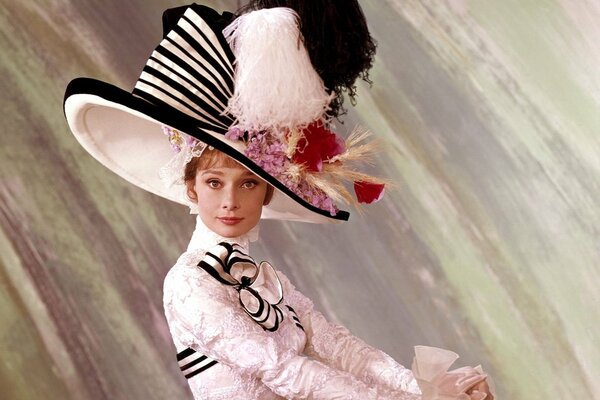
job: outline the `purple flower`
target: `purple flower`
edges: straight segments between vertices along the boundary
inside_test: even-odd
[[[287,144],[283,142],[273,134],[267,131],[255,131],[247,133],[247,146],[244,152],[246,156],[257,164],[261,168],[281,182],[289,189],[303,199],[318,208],[329,211],[333,215],[337,214],[338,210],[331,198],[318,188],[310,186],[306,181],[302,179],[298,182],[294,181],[289,173],[294,162],[288,158],[286,154]],[[244,132],[235,126],[229,130],[224,136],[230,140],[238,140],[244,137]]]

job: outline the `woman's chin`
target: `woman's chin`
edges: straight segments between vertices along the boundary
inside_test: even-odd
[[[218,223],[212,230],[219,235],[226,238],[233,238],[241,236],[249,232],[251,228],[245,226],[240,224],[234,225],[229,225],[222,223]]]
[[[254,228],[260,221],[260,217],[253,218],[246,216],[236,221],[236,219],[225,219],[217,217],[207,216],[199,216],[206,227],[216,234],[225,238],[235,238],[246,234]]]

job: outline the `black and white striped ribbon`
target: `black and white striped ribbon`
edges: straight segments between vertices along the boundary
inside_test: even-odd
[[[216,31],[190,6],[174,27],[159,44],[147,62],[140,77],[132,93],[154,104],[168,105],[196,119],[199,127],[211,132],[224,134],[235,119],[229,114],[225,110],[234,90],[233,66],[234,56],[220,31]]]
[[[284,317],[283,313],[278,305],[283,301],[283,291],[281,283],[273,267],[268,263],[263,261],[257,266],[253,259],[242,251],[238,245],[222,242],[207,252],[204,258],[197,265],[222,283],[235,287],[239,294],[240,303],[247,314],[267,331],[276,331]]]
[[[177,354],[177,358],[178,364],[186,379],[189,379],[194,376],[200,373],[217,364],[218,362],[209,358],[206,356],[201,354],[190,348],[186,348]]]
[[[303,331],[305,331],[298,317],[296,312],[291,306],[287,305],[286,304],[286,308],[293,314],[292,317],[293,320],[296,326],[300,328]]]

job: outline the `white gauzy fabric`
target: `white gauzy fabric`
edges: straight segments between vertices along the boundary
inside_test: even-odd
[[[201,156],[204,151],[207,147],[213,150],[213,146],[206,146],[206,144],[188,136],[187,134],[179,132],[167,126],[163,125],[162,130],[167,133],[172,132],[177,132],[178,138],[178,149],[173,156],[158,172],[159,177],[167,189],[171,189],[177,192],[177,197],[182,200],[190,209],[190,214],[198,214],[198,207],[196,203],[189,199],[187,195],[187,187],[184,180],[185,168],[192,158]]]
[[[219,362],[188,380],[194,399],[294,399],[299,398],[322,399],[381,399],[414,400],[421,399],[420,392],[411,371],[396,363],[391,357],[351,335],[347,329],[329,322],[314,307],[312,301],[297,291],[282,272],[277,272],[283,286],[284,300],[280,306],[284,313],[284,320],[275,332],[266,331],[249,317],[241,308],[237,291],[233,287],[222,284],[196,265],[214,245],[223,240],[239,243],[247,253],[251,237],[225,239],[207,229],[198,218],[199,224],[188,249],[167,274],[164,283],[164,304],[165,314],[177,352],[190,348]],[[287,306],[292,306],[305,329],[299,328]]]

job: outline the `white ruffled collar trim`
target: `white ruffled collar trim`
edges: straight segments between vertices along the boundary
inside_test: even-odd
[[[196,227],[193,233],[187,249],[188,252],[199,249],[208,250],[221,242],[236,243],[240,245],[248,253],[250,242],[254,242],[258,240],[259,224],[258,224],[247,233],[239,237],[229,238],[221,236],[211,230],[204,224],[199,215],[196,218]]]

